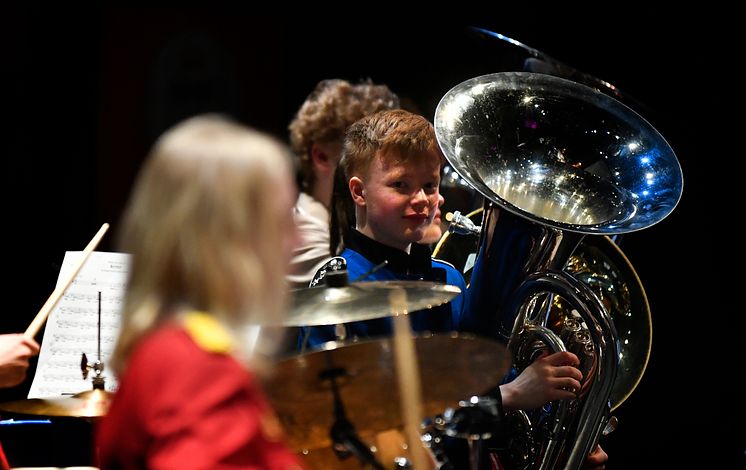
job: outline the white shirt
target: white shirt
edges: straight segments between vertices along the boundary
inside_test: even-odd
[[[330,241],[329,225],[330,215],[326,207],[321,203],[308,194],[301,192],[299,196],[293,211],[301,242],[294,250],[289,273],[286,277],[292,288],[307,288],[315,273],[330,257],[329,245]]]

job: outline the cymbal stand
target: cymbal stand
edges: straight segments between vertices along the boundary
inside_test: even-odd
[[[475,470],[485,467],[486,453],[484,447],[485,441],[502,432],[500,417],[498,409],[498,401],[494,398],[486,396],[473,396],[467,401],[459,401],[459,408],[446,410],[443,416],[443,422],[446,435],[466,439],[469,447],[470,469]]]
[[[354,427],[347,417],[339,392],[336,381],[337,377],[344,375],[345,373],[344,369],[331,366],[320,374],[321,380],[329,380],[333,394],[334,406],[334,421],[329,432],[333,443],[333,449],[336,455],[341,459],[347,458],[350,454],[356,456],[364,466],[369,466],[377,470],[385,470],[385,467],[377,460],[368,446],[360,440]]]
[[[105,390],[105,377],[102,375],[105,368],[104,364],[101,360],[101,290],[98,293],[98,322],[97,345],[97,359],[93,364],[89,364],[85,353],[82,353],[81,362],[81,370],[83,379],[87,379],[89,370],[93,370],[92,383],[94,389]]]

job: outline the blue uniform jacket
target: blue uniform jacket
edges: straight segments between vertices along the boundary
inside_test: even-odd
[[[413,330],[419,332],[441,332],[458,331],[462,322],[463,294],[466,290],[465,282],[461,273],[450,264],[436,259],[432,259],[430,250],[425,246],[413,244],[409,254],[375,241],[356,231],[352,235],[348,248],[340,255],[347,261],[348,276],[350,281],[420,280],[456,285],[463,292],[447,304],[431,309],[414,312],[409,315]],[[377,319],[349,323],[345,325],[348,338],[364,338],[390,335],[392,331],[392,321],[389,316]],[[312,327],[308,342],[310,348],[317,347],[325,342],[335,340],[335,325],[317,327]],[[385,260],[389,264],[361,280],[359,278]],[[301,339],[307,330],[304,328],[301,334]]]

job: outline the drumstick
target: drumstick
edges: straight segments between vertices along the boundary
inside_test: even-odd
[[[37,314],[24,333],[27,338],[33,339],[36,335],[41,327],[47,319],[50,313],[79,272],[83,265],[99,243],[110,226],[108,223],[104,223],[97,233],[85,248],[80,258],[70,273],[61,284],[58,285]]]
[[[394,352],[401,397],[401,405],[405,431],[414,465],[413,469],[424,469],[429,468],[419,430],[422,417],[421,387],[418,363],[409,319],[407,314],[407,300],[406,293],[402,288],[392,291],[389,298],[392,311],[400,313],[393,318],[394,328]]]

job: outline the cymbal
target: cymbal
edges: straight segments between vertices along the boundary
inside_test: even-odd
[[[103,390],[95,389],[76,394],[69,397],[18,400],[0,404],[0,411],[23,414],[62,417],[96,418],[104,415],[108,409],[113,395]]]
[[[324,344],[325,349],[281,361],[264,384],[267,395],[284,428],[289,445],[299,452],[331,446],[329,431],[334,421],[332,392],[330,380],[321,376],[335,371],[338,390],[348,418],[360,435],[380,432],[403,425],[400,413],[400,399],[393,356],[393,343],[391,338],[343,345],[332,342]],[[427,416],[439,414],[472,395],[486,392],[491,387],[497,385],[509,368],[509,354],[503,345],[492,340],[456,333],[414,337],[421,377],[423,413]]]
[[[372,319],[403,314],[437,306],[447,302],[461,292],[456,286],[424,281],[370,281],[353,283],[343,287],[317,287],[292,291],[291,303],[292,307],[282,322],[284,326],[304,326],[327,325]],[[406,311],[400,311],[390,305],[390,294],[402,289],[406,294]]]

